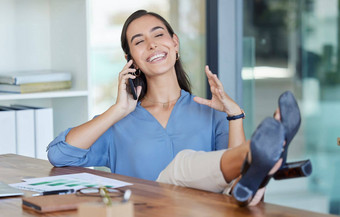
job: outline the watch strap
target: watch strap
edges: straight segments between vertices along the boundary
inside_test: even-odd
[[[245,118],[245,114],[243,110],[242,109],[242,113],[238,115],[232,116],[227,116],[227,120],[230,120],[228,121],[232,120],[236,120],[241,118],[244,119]]]

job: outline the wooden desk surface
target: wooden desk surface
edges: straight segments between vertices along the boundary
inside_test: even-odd
[[[131,200],[135,203],[142,203],[135,206],[135,216],[142,217],[165,216],[163,217],[184,216],[186,217],[191,216],[197,217],[202,216],[211,216],[215,217],[224,216],[237,216],[241,217],[246,216],[254,216],[297,217],[306,216],[310,217],[331,216],[297,209],[279,206],[266,203],[262,203],[255,207],[250,207],[242,208],[238,207],[232,198],[226,195],[213,193],[187,188],[164,184],[100,171],[78,167],[72,167],[54,168],[48,161],[35,159],[11,154],[0,155],[0,181],[7,183],[15,183],[20,182],[24,178],[32,178],[59,175],[86,172],[106,177],[133,183],[133,185],[128,187],[133,192]],[[30,216],[77,216],[77,212],[73,211],[55,212],[47,214],[41,215],[32,211],[22,209],[21,204],[22,202],[21,197],[9,197],[5,198],[0,198],[0,216],[5,217]],[[24,196],[31,196],[32,192],[27,191]]]

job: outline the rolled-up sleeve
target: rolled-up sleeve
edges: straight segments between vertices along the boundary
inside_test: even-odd
[[[109,166],[109,157],[108,153],[110,148],[113,144],[112,134],[110,133],[111,129],[109,129],[88,149],[82,149],[71,145],[66,142],[66,137],[69,132],[72,128],[69,128],[61,133],[49,144],[47,148],[48,154],[48,158],[51,164],[57,167],[68,166],[84,166],[82,167],[91,166]]]

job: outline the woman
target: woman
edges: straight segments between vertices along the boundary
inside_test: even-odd
[[[156,180],[159,174],[181,150],[188,149],[204,151],[222,150],[228,147],[234,147],[245,141],[241,118],[228,122],[225,117],[242,114],[240,107],[223,92],[218,92],[217,85],[221,85],[217,78],[206,67],[206,71],[211,87],[213,96],[211,100],[205,100],[191,95],[190,86],[185,73],[181,66],[179,54],[179,41],[168,23],[158,15],[144,11],[137,11],[128,18],[122,30],[122,45],[126,55],[131,55],[132,60],[128,62],[119,74],[119,82],[117,102],[101,115],[77,127],[67,130],[59,135],[49,146],[49,158],[53,165],[60,166],[108,166],[112,172],[150,180]],[[145,79],[145,84],[137,87],[138,101],[133,99],[132,95],[127,92],[127,78],[136,79],[134,74],[139,69]],[[224,100],[224,104],[219,100],[222,96]],[[136,69],[128,68],[133,64]]]
[[[244,113],[236,103],[224,92],[223,87],[216,75],[212,74],[207,66],[205,70],[212,94],[212,100],[192,96],[190,92],[190,84],[180,62],[179,49],[179,39],[166,20],[157,14],[140,10],[132,14],[126,21],[123,28],[121,37],[122,47],[126,55],[132,58],[119,74],[118,98],[115,104],[102,114],[83,124],[63,132],[49,144],[48,155],[50,162],[55,166],[107,166],[115,173],[151,180],[155,180],[217,192],[230,189],[233,180],[240,176],[240,170],[248,152],[254,152],[248,158],[248,162],[252,162],[252,158],[266,152],[267,147],[273,146],[277,153],[269,156],[268,165],[260,177],[254,177],[260,182],[278,160],[283,145],[282,132],[279,122],[272,120],[265,122],[254,135],[258,135],[273,128],[274,136],[267,145],[262,145],[263,141],[254,137],[251,144],[245,142],[242,120]],[[138,78],[141,85],[136,88],[138,100],[134,100],[132,95],[128,93],[128,79],[136,79],[136,74],[141,74]],[[250,171],[258,169],[255,163],[251,163]],[[252,198],[257,190],[258,186],[252,190]],[[257,154],[256,147],[261,150]],[[224,150],[231,147],[229,151]]]

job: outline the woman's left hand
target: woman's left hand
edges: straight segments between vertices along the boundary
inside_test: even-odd
[[[209,100],[199,97],[194,97],[194,101],[200,104],[206,105],[212,108],[226,113],[230,116],[241,114],[242,112],[240,108],[236,102],[229,97],[227,93],[225,93],[222,83],[221,83],[216,74],[213,74],[210,70],[208,66],[205,67],[205,72],[207,76],[210,87],[211,92],[213,97]]]

